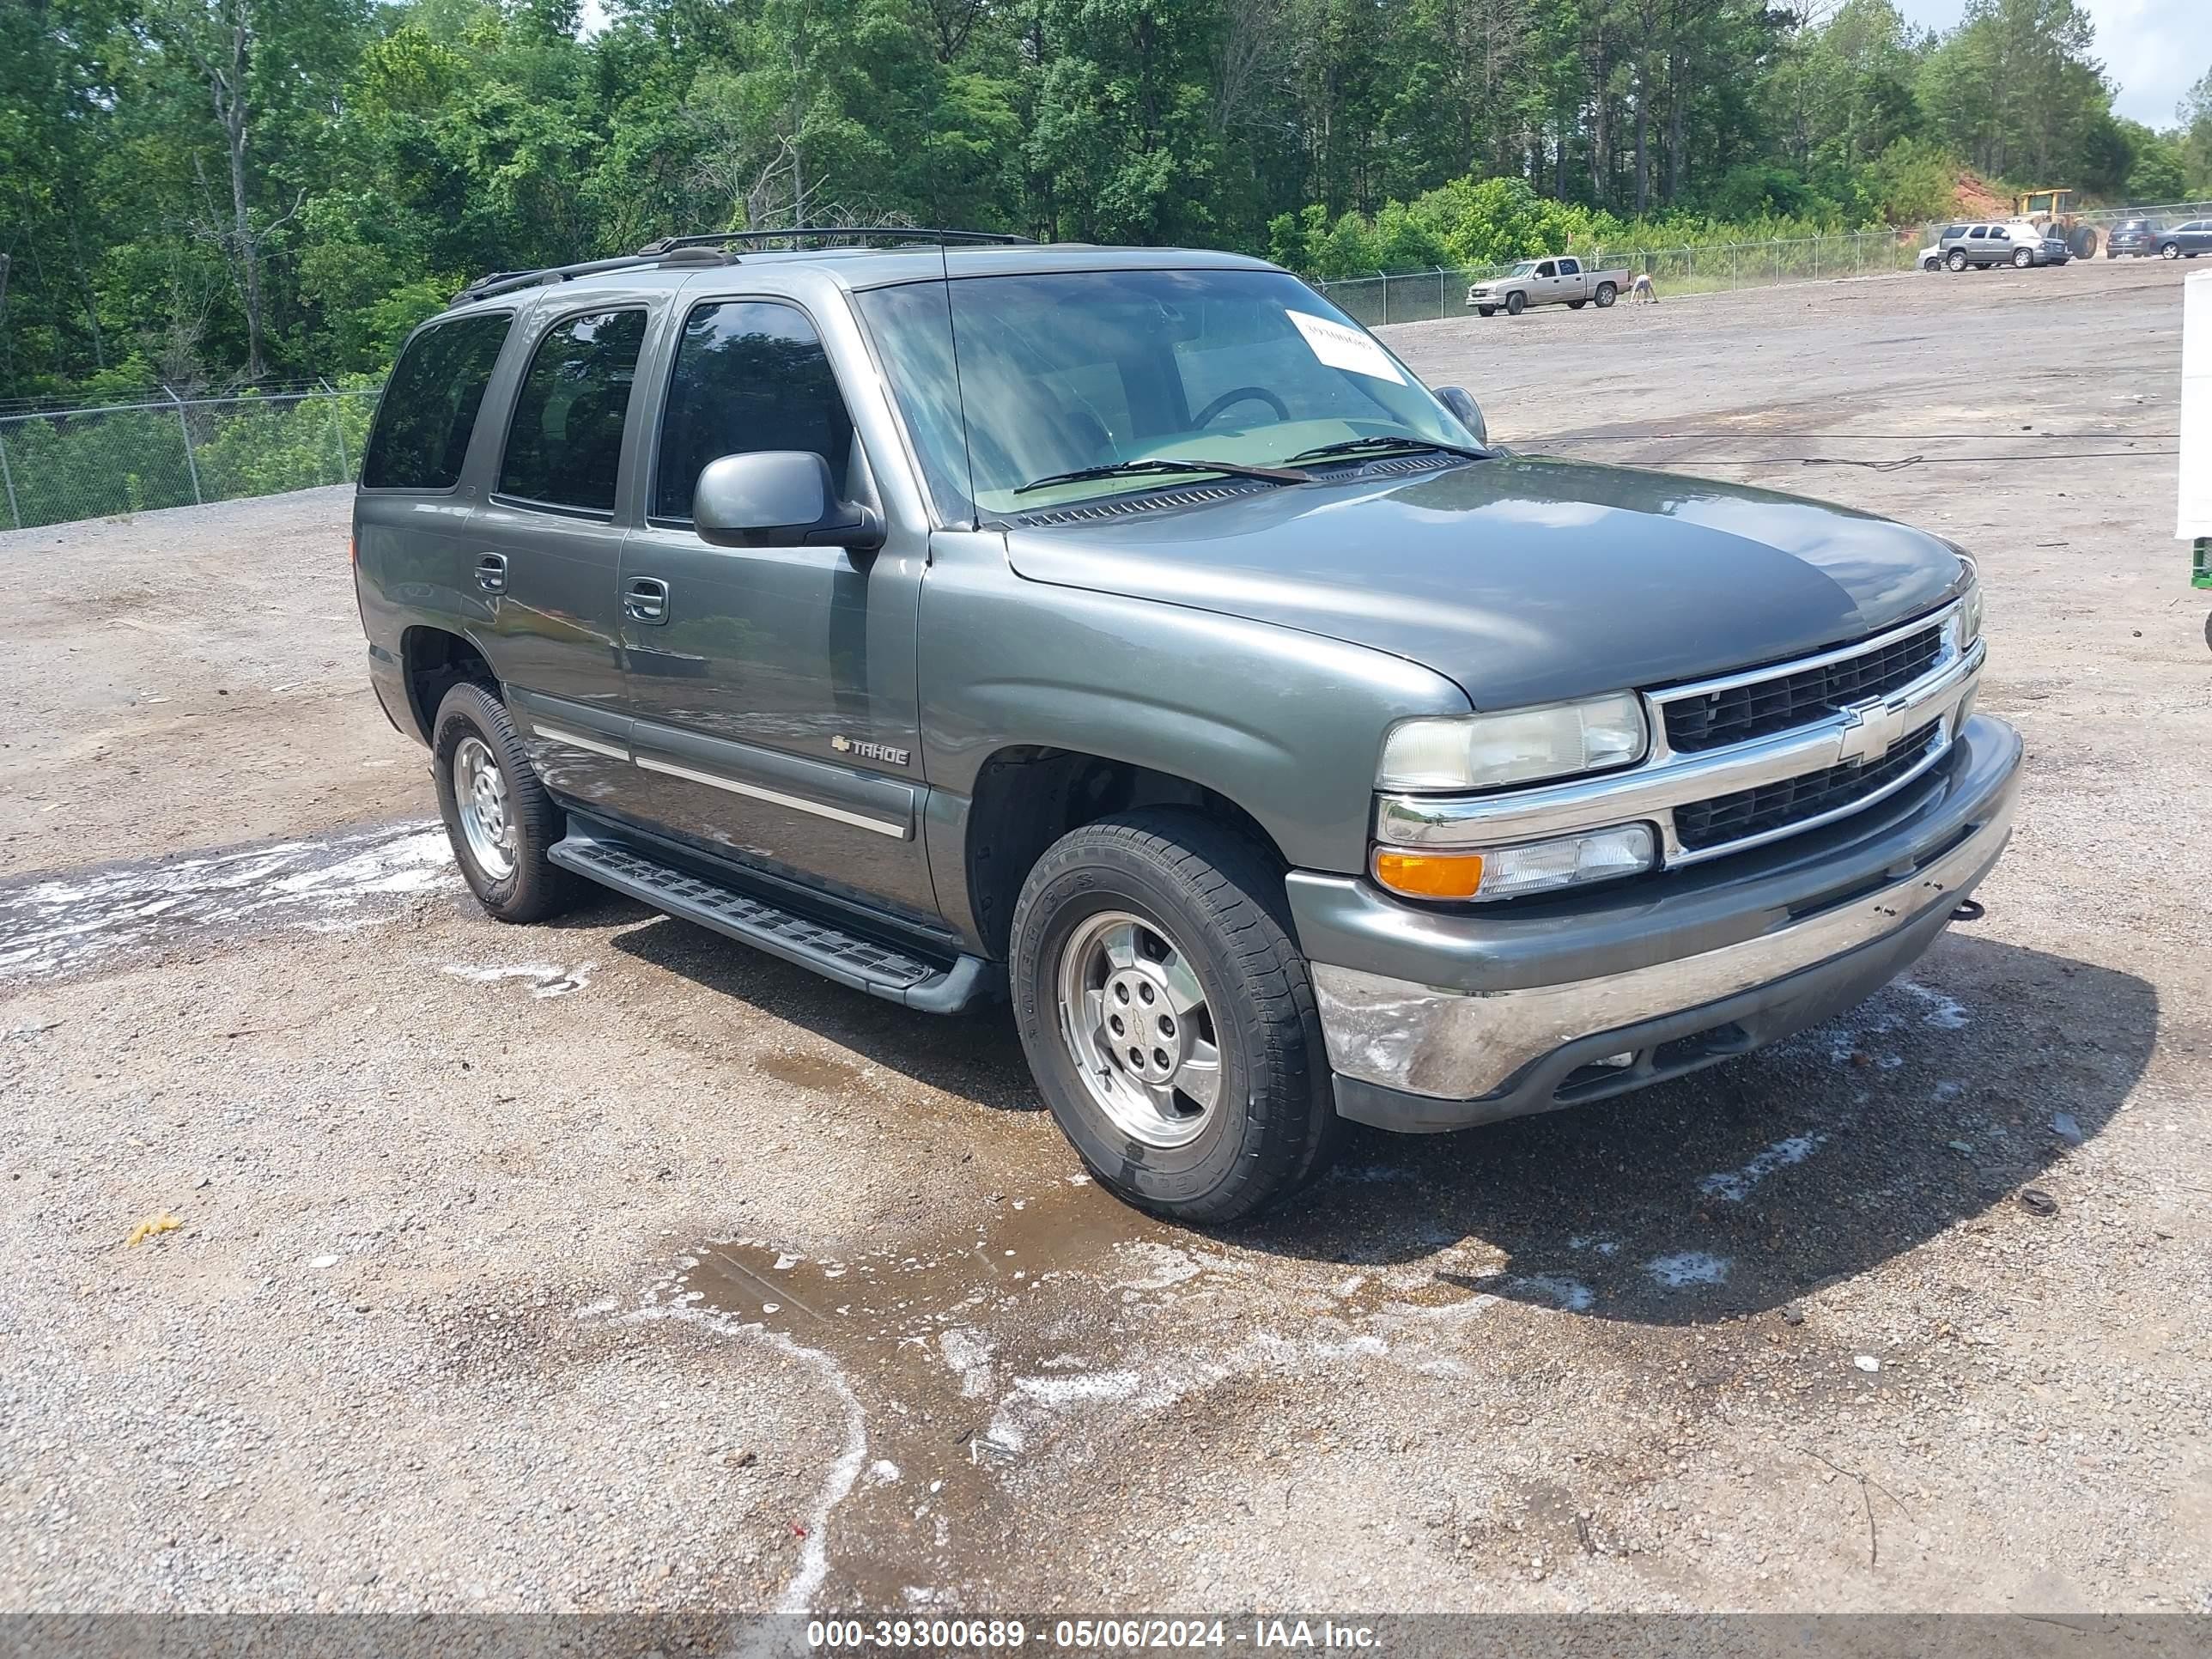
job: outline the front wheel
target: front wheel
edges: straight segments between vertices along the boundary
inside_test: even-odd
[[[1940,269],[1941,264],[1940,258],[1932,256],[1922,262],[1922,268],[1923,271],[1932,272]]]
[[[1599,283],[1595,297],[1596,305],[1601,308],[1608,308],[1613,304],[1617,296],[1617,286],[1611,282]]]
[[[2181,250],[2178,243],[2169,242],[2161,246],[2160,252],[2162,258],[2170,260],[2179,258],[2181,253]]]
[[[453,685],[440,703],[433,729],[434,769],[440,805],[458,865],[473,893],[496,920],[518,923],[542,921],[572,907],[579,893],[579,879],[550,861],[546,854],[564,833],[565,816],[548,796],[532,768],[500,697],[478,684]]]
[[[1522,294],[1515,291],[1507,296],[1504,307],[1509,316],[1518,317],[1525,308],[1526,300]]]
[[[1585,298],[1576,298],[1567,301],[1570,310],[1578,310],[1583,307],[1586,303]]]
[[[1476,308],[1479,316],[1485,319],[1492,318],[1495,314],[1496,307],[1492,306],[1482,306]]]
[[[1336,1129],[1325,1053],[1305,962],[1291,936],[1279,870],[1263,849],[1235,830],[1185,808],[1134,811],[1079,828],[1053,844],[1030,872],[1013,915],[1010,971],[1018,1028],[1034,1079],[1060,1126],[1099,1182],[1133,1206],[1189,1223],[1227,1222],[1249,1213],[1304,1181],[1324,1164]]]

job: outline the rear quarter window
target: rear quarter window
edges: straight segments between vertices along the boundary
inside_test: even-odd
[[[471,315],[428,327],[410,340],[387,381],[362,464],[363,487],[443,490],[456,485],[491,372],[513,320],[512,313]]]

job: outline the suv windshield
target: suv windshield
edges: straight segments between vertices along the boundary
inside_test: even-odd
[[[866,291],[855,297],[896,393],[941,516],[948,521],[1032,510],[1182,482],[1170,468],[1036,485],[1037,480],[1135,462],[1188,460],[1272,468],[1325,445],[1365,438],[1466,447],[1474,441],[1454,416],[1375,340],[1297,279],[1281,272],[1243,270],[1121,270],[953,279],[948,334],[947,286],[935,282]]]

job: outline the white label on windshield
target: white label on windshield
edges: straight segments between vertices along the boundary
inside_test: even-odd
[[[1287,311],[1286,314],[1299,331],[1316,358],[1325,365],[1405,386],[1404,374],[1376,342],[1355,328],[1301,312]]]

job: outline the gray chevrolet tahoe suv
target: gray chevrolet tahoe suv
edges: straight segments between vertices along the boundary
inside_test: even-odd
[[[1984,649],[1974,566],[1947,541],[1875,517],[1729,484],[1517,455],[1491,446],[1466,392],[1429,391],[1377,341],[1288,273],[1252,258],[1188,251],[1032,246],[945,234],[914,244],[759,249],[740,238],[680,238],[625,259],[484,279],[409,338],[382,396],[354,513],[357,588],[375,689],[393,722],[426,743],[459,866],[495,917],[546,918],[595,882],[886,1000],[940,1013],[1009,997],[1037,1086],[1090,1169],[1130,1202],[1195,1221],[1237,1217],[1320,1169],[1340,1118],[1413,1132],[1451,1129],[1599,1098],[1735,1055],[1855,1005],[1922,954],[1997,859],[2011,829],[2021,743],[1973,707]]]

